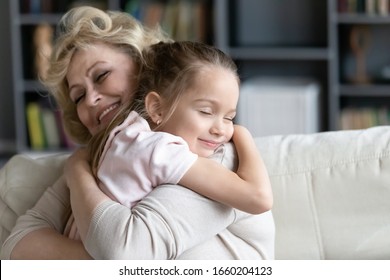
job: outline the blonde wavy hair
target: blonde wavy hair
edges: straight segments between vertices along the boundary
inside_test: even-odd
[[[151,29],[145,27],[129,14],[117,11],[103,11],[93,7],[84,6],[71,9],[63,16],[57,26],[56,35],[52,53],[49,64],[50,64],[46,77],[41,79],[43,83],[54,97],[62,113],[64,127],[67,133],[76,143],[83,144],[87,144],[92,136],[87,129],[81,122],[78,116],[75,103],[71,101],[66,76],[71,59],[74,53],[78,49],[86,49],[98,43],[106,44],[119,51],[128,54],[136,63],[140,63],[142,56],[142,52],[146,47],[161,41],[171,41],[167,35],[159,28]]]

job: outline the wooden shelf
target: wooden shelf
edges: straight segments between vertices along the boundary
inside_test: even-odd
[[[390,84],[388,85],[377,85],[373,84],[365,85],[348,85],[342,84],[339,91],[341,96],[360,97],[390,97]]]
[[[233,47],[228,50],[231,56],[236,59],[253,59],[276,60],[325,60],[329,59],[330,54],[328,49],[324,48],[300,47]]]

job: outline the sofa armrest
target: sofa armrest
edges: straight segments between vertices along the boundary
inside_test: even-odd
[[[5,241],[19,216],[23,214],[29,209],[33,207],[36,202],[41,196],[48,186],[51,186],[59,177],[62,173],[65,158],[69,155],[64,154],[52,155],[34,159],[26,155],[20,154],[12,157],[3,167],[0,171],[0,240],[1,244]]]

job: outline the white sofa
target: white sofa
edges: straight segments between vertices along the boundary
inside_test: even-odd
[[[273,211],[276,227],[276,259],[390,259],[390,127],[377,127],[364,130],[329,132],[305,135],[270,136],[255,139],[268,168],[274,192],[274,206]],[[0,242],[4,241],[18,216],[31,207],[46,187],[50,185],[60,174],[65,155],[47,157],[33,160],[25,156],[16,155],[0,170],[0,219],[1,223]]]

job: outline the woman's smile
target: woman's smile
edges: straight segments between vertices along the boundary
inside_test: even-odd
[[[111,105],[107,108],[102,111],[104,112],[99,113],[97,118],[99,123],[100,124],[106,121],[105,120],[105,119],[111,121],[111,120],[116,113],[117,111],[117,107],[118,109],[120,105],[119,102]]]

